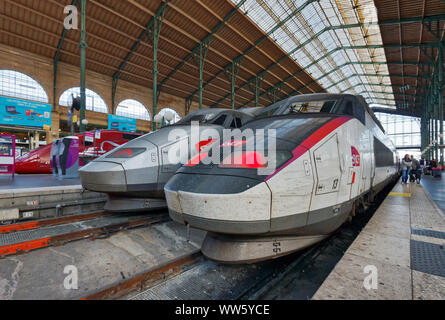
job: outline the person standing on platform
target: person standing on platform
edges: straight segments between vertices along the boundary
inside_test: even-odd
[[[413,182],[414,180],[418,183],[416,184],[420,184],[421,174],[421,167],[420,162],[416,159],[415,159],[413,155],[411,155],[412,163],[412,168]]]
[[[424,172],[426,163],[424,158],[421,158],[419,162],[420,168],[423,175]]]
[[[402,184],[406,184],[408,180],[409,174],[412,167],[412,162],[410,157],[407,153],[402,160]]]

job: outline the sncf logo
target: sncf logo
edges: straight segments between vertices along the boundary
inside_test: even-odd
[[[357,149],[353,146],[351,146],[352,162],[353,166],[355,167],[359,167],[360,165],[360,154]]]
[[[245,140],[233,140],[225,142],[220,146],[223,147],[239,147],[245,145],[247,141]]]

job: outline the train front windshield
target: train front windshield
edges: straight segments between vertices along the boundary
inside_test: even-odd
[[[214,117],[219,113],[213,112],[208,112],[208,110],[201,112],[195,112],[188,115],[180,120],[181,121],[176,122],[177,125],[180,125],[189,124],[196,121],[200,123],[200,124],[207,123],[214,119]]]
[[[311,113],[328,113],[332,112],[337,102],[334,98],[329,100],[300,101],[288,103],[288,101],[283,101],[282,103],[278,103],[266,108],[265,110],[257,115],[256,118],[262,118],[275,115],[286,115],[290,114]]]

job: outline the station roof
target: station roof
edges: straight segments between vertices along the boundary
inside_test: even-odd
[[[404,112],[422,103],[433,67],[431,62],[437,55],[438,38],[443,41],[445,6],[444,0],[196,0],[87,0],[87,69],[152,88],[153,47],[150,38],[154,19],[165,6],[158,51],[158,87],[163,92],[197,101],[200,48],[208,48],[204,70],[204,104],[214,107],[230,107],[231,75],[233,65],[236,73],[236,108],[254,105],[255,82],[260,85],[260,105],[271,104],[274,95],[279,99],[292,94],[324,92],[362,94],[368,102],[396,107]],[[77,3],[81,0],[1,0],[0,5],[0,43],[79,66],[79,30],[63,31],[64,6]]]

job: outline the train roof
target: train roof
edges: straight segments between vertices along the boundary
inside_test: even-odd
[[[374,113],[368,105],[365,99],[360,95],[344,94],[322,93],[314,93],[312,94],[305,94],[293,96],[289,97],[269,106],[270,107],[274,105],[285,105],[290,104],[296,102],[304,101],[331,100],[337,100],[341,99],[345,97],[352,97],[356,99],[360,103],[376,124],[385,134],[385,131],[379,120],[377,118]]]

